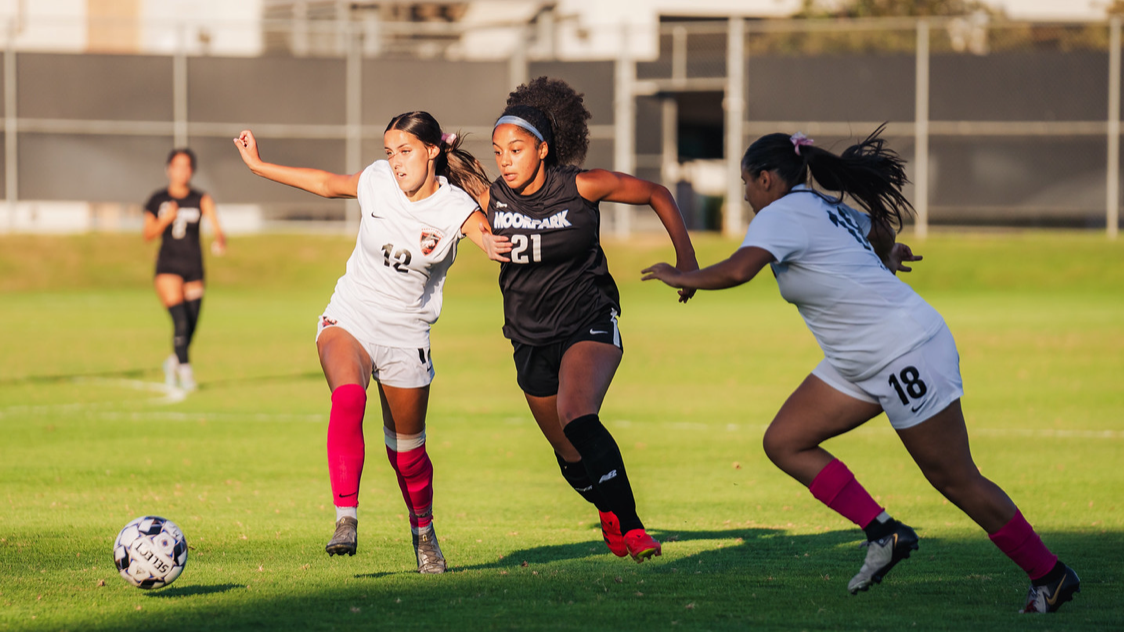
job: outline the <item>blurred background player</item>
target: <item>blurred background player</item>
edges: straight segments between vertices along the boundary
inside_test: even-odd
[[[512,341],[519,385],[543,434],[553,447],[564,478],[580,494],[599,509],[604,539],[616,556],[630,555],[638,562],[661,553],[661,545],[646,533],[636,511],[634,497],[617,444],[597,416],[624,351],[617,320],[621,310],[619,296],[599,240],[601,201],[650,206],[660,218],[675,247],[678,264],[683,270],[697,270],[694,250],[675,201],[665,187],[626,174],[580,168],[588,147],[588,113],[581,96],[563,81],[540,77],[510,93],[505,111],[493,127],[493,146],[500,175],[482,201],[494,233],[510,238],[510,261],[501,265],[499,283],[504,299],[504,335]],[[679,300],[687,301],[694,292],[682,291]]]
[[[443,134],[437,121],[426,112],[411,112],[394,117],[384,131],[385,160],[376,161],[359,173],[344,175],[262,162],[254,136],[246,129],[234,141],[246,165],[260,176],[328,198],[358,198],[362,215],[356,246],[319,322],[316,339],[319,358],[332,395],[327,451],[333,499],[336,509],[336,529],[325,550],[331,555],[354,555],[357,545],[357,503],[365,453],[362,426],[370,378],[377,380],[387,452],[409,512],[413,542],[419,573],[443,573],[447,566],[432,525],[433,467],[426,451],[426,412],[434,370],[428,332],[440,314],[444,278],[456,255],[458,240],[466,235],[494,259],[503,261],[504,241],[493,239],[475,200],[466,190],[479,196],[489,182],[477,159],[459,148],[462,140],[454,134]]]
[[[914,530],[895,519],[871,498],[845,465],[820,446],[822,442],[854,429],[883,412],[929,482],[987,532],[995,545],[1027,573],[1032,583],[1024,612],[1053,612],[1080,590],[1079,577],[1050,551],[1005,492],[982,475],[972,459],[960,398],[963,394],[956,343],[940,314],[893,274],[911,269],[902,262],[919,260],[906,245],[893,243],[904,213],[913,209],[900,190],[907,181],[903,161],[879,139],[880,130],[838,155],[818,148],[802,135],[769,134],[750,145],[741,162],[746,201],[757,211],[740,249],[727,259],[700,271],[685,273],[663,262],[644,270],[644,280],[658,279],[675,288],[722,289],[747,283],[767,264],[772,267],[782,296],[797,307],[826,356],[783,405],[763,437],[766,455],[781,469],[809,488],[814,497],[865,530],[866,561],[847,587],[852,594],[866,590],[919,545]],[[820,186],[841,193],[837,200],[809,188],[809,173]],[[868,212],[864,215],[840,202],[848,194]]]
[[[198,325],[204,291],[204,271],[200,240],[200,221],[203,216],[209,220],[215,235],[212,252],[217,255],[225,253],[225,237],[218,222],[215,204],[211,196],[189,187],[196,165],[196,157],[189,148],[171,150],[166,163],[167,187],[154,193],[145,204],[143,235],[146,242],[161,235],[161,245],[158,253],[154,282],[156,293],[171,315],[174,330],[173,343],[174,352],[163,364],[166,384],[190,391],[197,389],[189,359],[188,349]]]

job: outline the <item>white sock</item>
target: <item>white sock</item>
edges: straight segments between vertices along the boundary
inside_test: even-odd
[[[336,520],[337,522],[344,517],[349,517],[357,520],[357,507],[345,507],[335,506],[336,514]]]
[[[885,511],[882,511],[875,519],[880,523],[885,523],[891,520],[891,516]]]

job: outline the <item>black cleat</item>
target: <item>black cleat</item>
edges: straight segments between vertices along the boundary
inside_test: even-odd
[[[919,549],[919,539],[913,529],[906,525],[896,521],[893,533],[877,540],[864,542],[862,546],[868,547],[866,558],[859,572],[849,582],[848,589],[851,594],[868,590],[872,584],[880,583],[885,575],[900,561],[908,558],[912,551]]]
[[[1061,578],[1038,585],[1032,584],[1029,591],[1026,605],[1022,613],[1048,613],[1055,612],[1066,602],[1072,600],[1074,594],[1080,591],[1080,580],[1077,574],[1068,566],[1061,564],[1064,570]]]
[[[347,554],[352,557],[355,553],[357,548],[357,519],[346,516],[337,521],[334,535],[325,548],[326,551],[330,556]]]

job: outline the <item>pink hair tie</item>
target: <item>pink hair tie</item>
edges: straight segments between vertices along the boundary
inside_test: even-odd
[[[442,142],[446,144],[451,144],[455,141],[457,137],[457,133],[443,133],[441,137]]]
[[[803,133],[798,132],[790,137],[790,140],[794,146],[796,155],[801,155],[800,146],[811,146],[814,144],[814,140],[806,137]]]

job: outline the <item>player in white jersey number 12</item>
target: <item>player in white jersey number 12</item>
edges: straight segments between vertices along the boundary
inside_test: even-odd
[[[394,117],[383,134],[386,157],[351,175],[266,163],[260,158],[255,137],[246,129],[233,142],[254,174],[328,198],[358,198],[362,214],[357,244],[318,324],[317,345],[320,361],[332,395],[327,447],[333,501],[336,508],[336,530],[326,549],[330,555],[354,554],[357,547],[357,503],[365,452],[362,428],[367,387],[372,376],[378,383],[387,452],[409,511],[414,547],[419,573],[443,573],[447,567],[432,525],[433,469],[425,447],[425,421],[433,370],[428,331],[440,314],[443,280],[454,259],[459,238],[467,236],[493,260],[506,261],[507,239],[493,236],[474,198],[490,184],[478,160],[460,148],[462,139],[453,134],[443,134],[437,121],[426,112],[411,112]]]
[[[866,492],[846,466],[822,448],[821,443],[855,428],[883,412],[930,483],[985,530],[996,546],[1026,572],[1032,584],[1024,612],[1054,612],[1080,589],[1079,577],[1050,551],[1005,492],[981,474],[972,458],[960,399],[963,393],[956,345],[942,317],[894,273],[911,270],[903,262],[918,260],[906,246],[895,243],[896,228],[912,207],[900,191],[906,180],[903,159],[883,145],[880,130],[838,155],[817,147],[803,135],[769,134],[757,140],[747,149],[741,164],[746,199],[756,212],[740,249],[724,261],[695,272],[683,272],[663,263],[645,269],[644,280],[658,279],[675,288],[722,290],[748,282],[767,265],[771,265],[783,298],[796,305],[826,356],[788,399],[765,432],[764,451],[777,466],[810,489],[813,496],[863,529],[867,537],[865,563],[847,586],[852,594],[869,588],[918,547],[918,537],[911,528],[895,520]],[[836,199],[809,188],[809,173],[817,184],[840,195]],[[864,214],[841,203],[848,194],[864,208]]]

